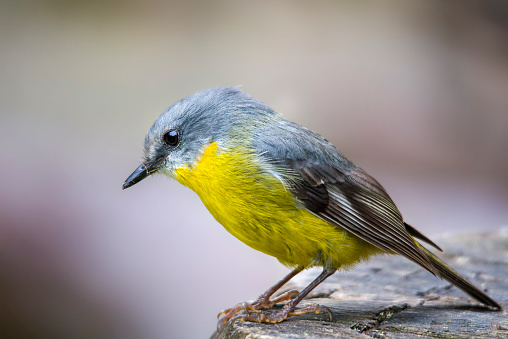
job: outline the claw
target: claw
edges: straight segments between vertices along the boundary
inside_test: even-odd
[[[290,300],[300,293],[296,290],[290,290],[278,296],[271,300],[263,296],[262,296],[255,301],[251,303],[245,302],[240,303],[233,307],[222,311],[217,315],[218,321],[218,328],[224,324],[235,318],[237,318],[236,314],[242,311],[246,313],[258,311],[263,309],[267,309],[278,303]]]
[[[324,312],[328,313],[331,322],[333,321],[333,317],[330,309],[327,307],[315,304],[300,309],[294,310],[288,314],[288,317],[303,314],[314,312],[316,314],[320,314],[318,313]]]
[[[247,310],[245,314],[240,314],[236,315],[229,320],[232,322],[239,320],[244,321],[251,321],[261,323],[277,323],[281,322],[289,317],[309,313],[313,313],[318,314],[322,312],[327,312],[330,317],[330,321],[332,321],[332,314],[329,308],[322,306],[316,305],[312,305],[302,308],[294,310],[290,304],[283,306],[282,310],[275,312],[270,312],[263,310]]]

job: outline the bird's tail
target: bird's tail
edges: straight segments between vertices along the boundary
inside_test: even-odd
[[[426,249],[422,246],[418,244],[420,249],[428,258],[436,269],[439,277],[446,280],[456,286],[469,295],[484,304],[500,311],[502,308],[499,304],[488,296],[482,291],[476,287],[468,281],[457,272],[445,263],[432,253]]]

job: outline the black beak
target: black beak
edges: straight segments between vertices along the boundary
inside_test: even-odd
[[[158,161],[152,161],[152,162],[145,164],[141,164],[125,181],[123,185],[123,189],[125,189],[134,185],[147,177],[151,174],[157,171],[157,168],[160,162]]]

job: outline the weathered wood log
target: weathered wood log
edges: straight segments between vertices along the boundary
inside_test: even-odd
[[[300,306],[317,304],[328,307],[332,313],[332,319],[325,313],[294,316],[279,324],[262,324],[238,321],[226,325],[211,338],[314,338],[363,337],[367,335],[380,338],[467,338],[474,337],[497,338],[508,338],[508,229],[504,228],[496,232],[480,234],[446,235],[436,241],[446,252],[437,254],[470,281],[485,291],[503,306],[504,310],[499,312],[489,310],[447,282],[435,277],[403,257],[387,255],[373,258],[348,272],[338,272],[316,288]],[[290,286],[283,290],[302,289],[318,274],[319,270],[309,270],[296,277]]]

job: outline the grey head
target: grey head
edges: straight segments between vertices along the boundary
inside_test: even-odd
[[[252,98],[247,94],[241,91],[236,87],[218,87],[198,92],[175,103],[160,115],[148,132],[145,138],[143,163],[135,170],[123,184],[123,189],[130,187],[153,173],[158,172],[171,176],[176,168],[192,164],[202,152],[205,147],[212,142],[217,142],[219,147],[235,147],[235,143],[246,142],[249,138],[249,129],[266,121],[281,119],[279,115],[265,104]]]

